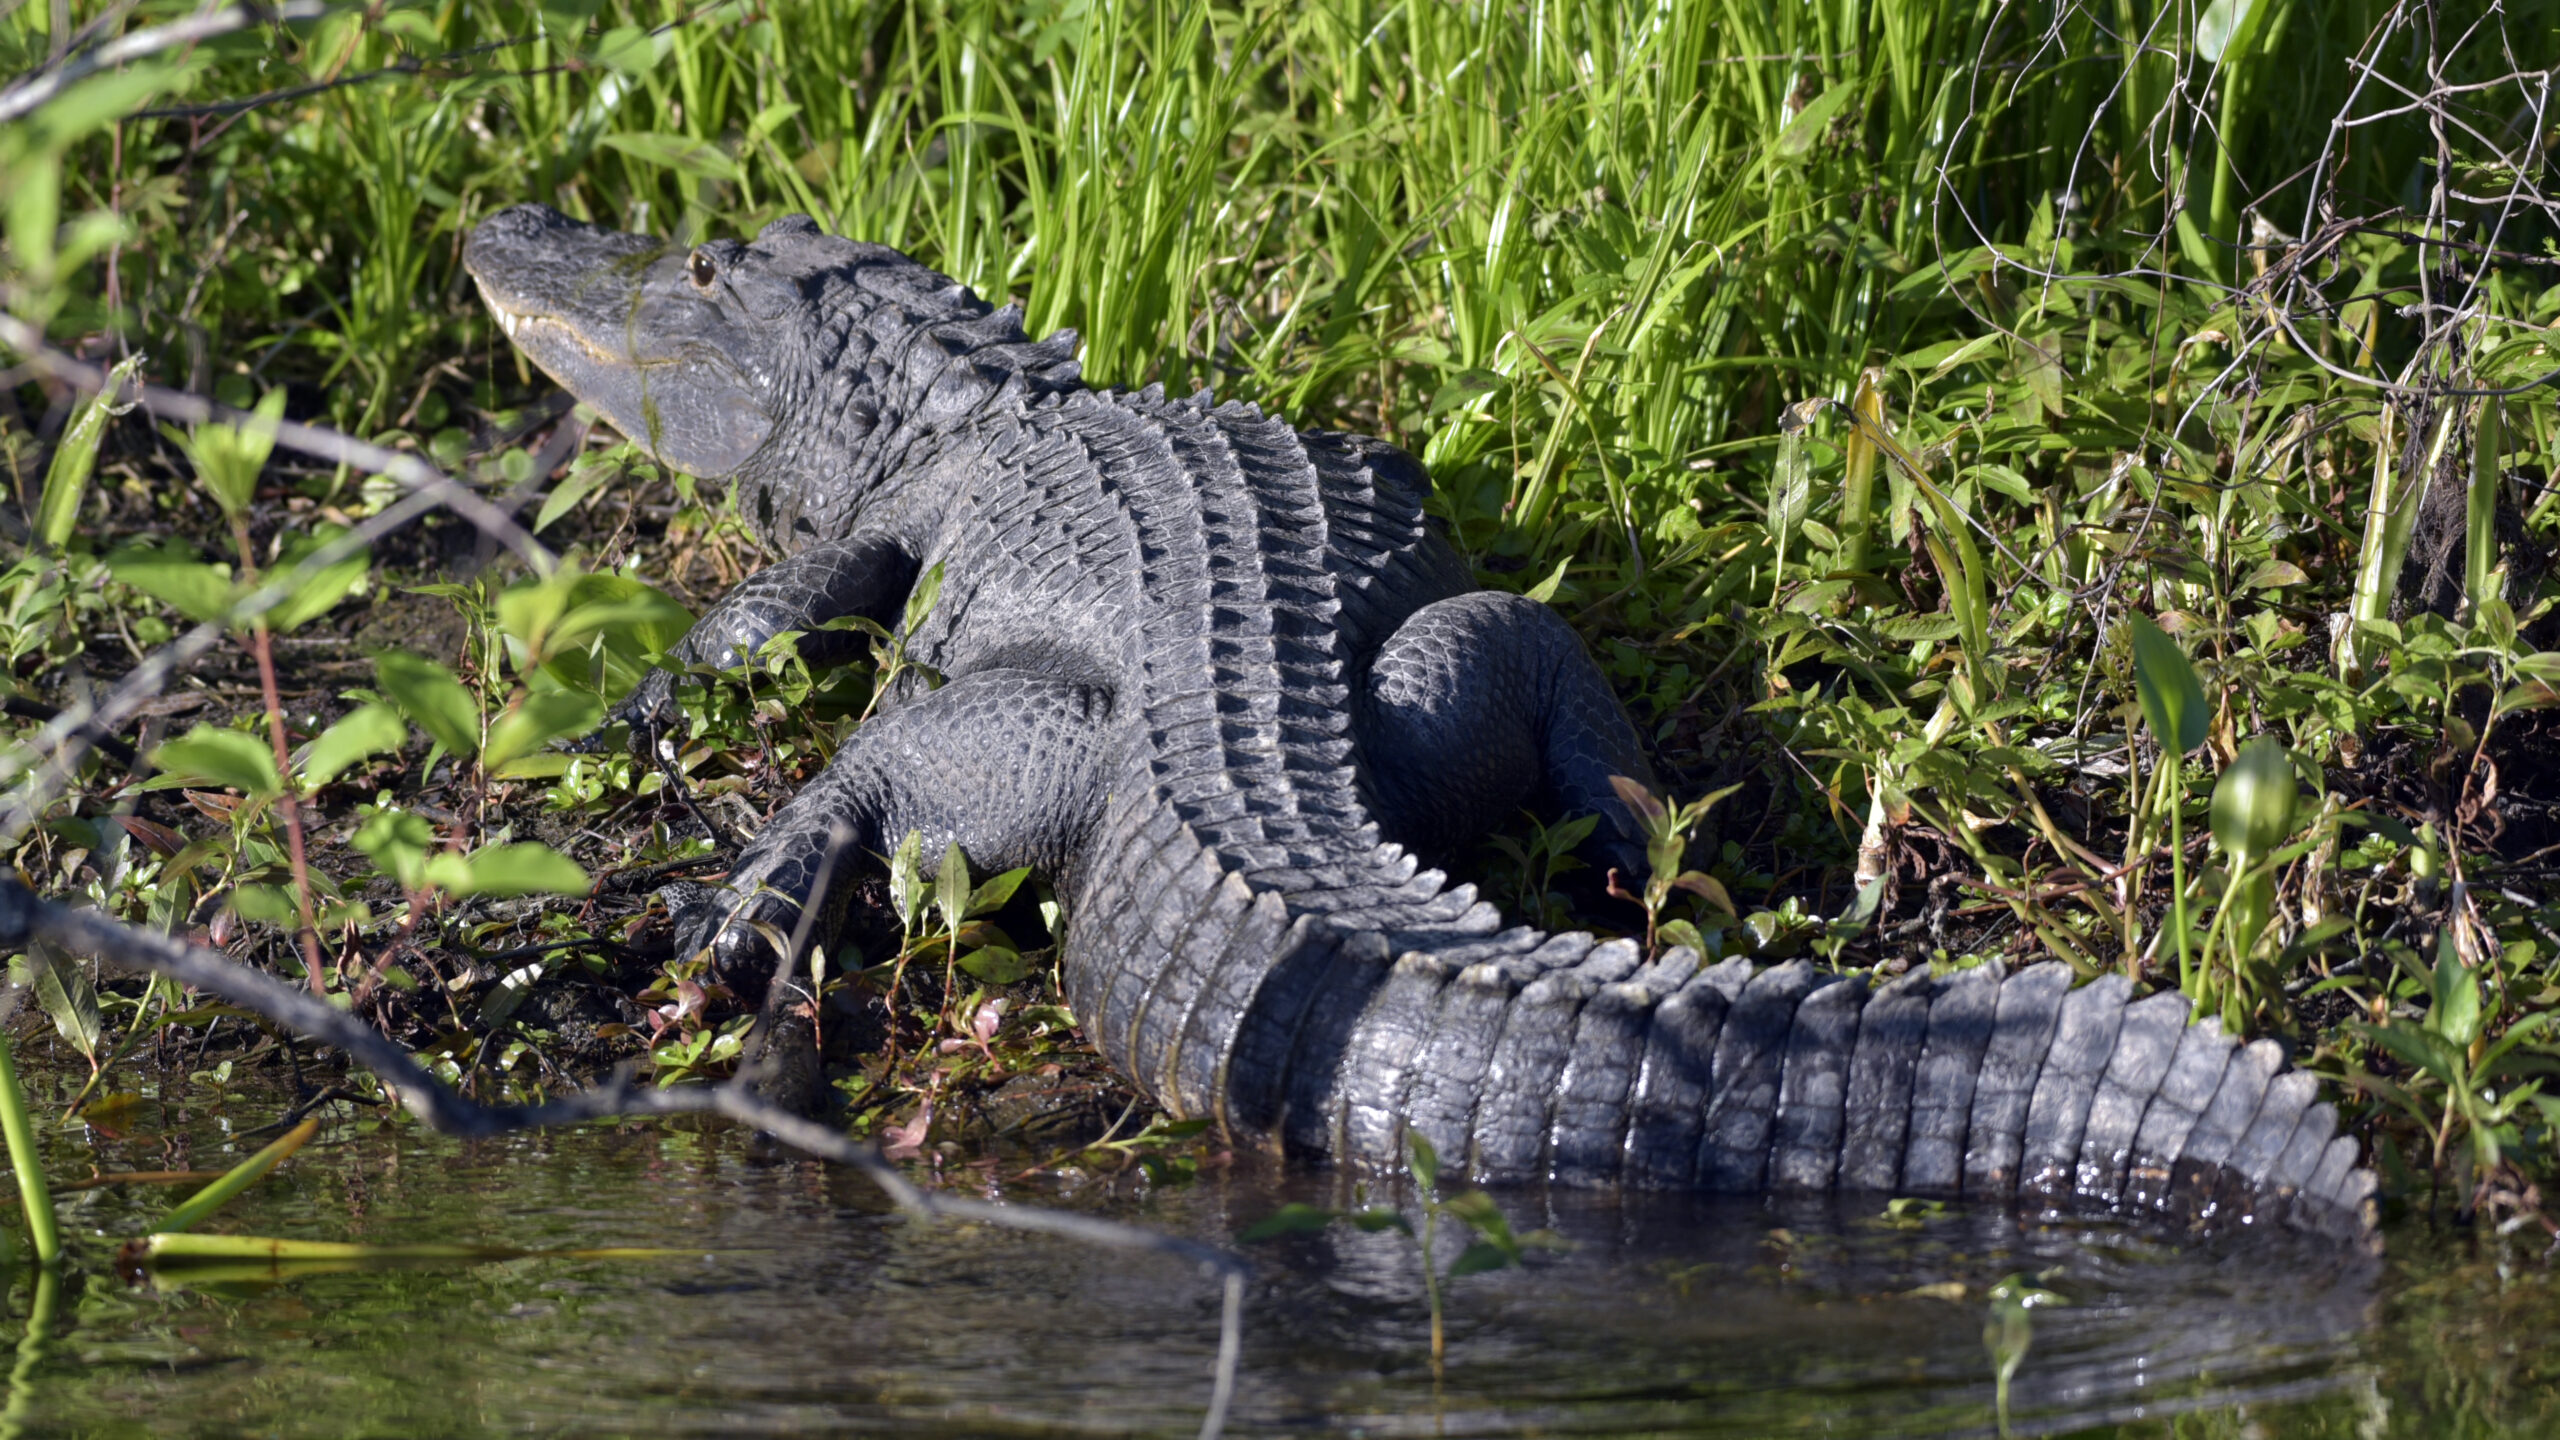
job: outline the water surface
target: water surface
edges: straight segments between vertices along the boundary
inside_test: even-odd
[[[20,1276],[0,1338],[17,1352],[2,1432],[48,1435],[1192,1435],[1201,1423],[1217,1342],[1217,1287],[1183,1262],[978,1227],[917,1224],[890,1213],[864,1183],[708,1122],[631,1124],[465,1144],[370,1120],[342,1122],[205,1229],[325,1240],[474,1242],[537,1249],[650,1246],[671,1254],[309,1274],[268,1282],[127,1281],[110,1264],[116,1241],[147,1230],[171,1192],[119,1186],[64,1197],[64,1224],[81,1239],[48,1336],[25,1342],[32,1285]],[[1501,1198],[1515,1224],[1555,1229],[1573,1248],[1448,1287],[1448,1361],[1434,1376],[1417,1254],[1404,1235],[1338,1230],[1255,1245],[1232,1435],[1996,1435],[1988,1287],[2021,1273],[2068,1303],[2038,1310],[2009,1395],[2014,1434],[2105,1436],[2549,1435],[2560,1426],[2560,1295],[2535,1243],[2403,1227],[2381,1263],[2281,1239],[2196,1249],[2101,1226],[2025,1227],[1994,1211],[1957,1211],[1901,1229],[1858,1207],[1512,1194]],[[1289,1199],[1347,1200],[1326,1178],[1209,1171],[1191,1185],[1012,1178],[957,1165],[942,1183],[1015,1201],[1069,1206],[1221,1244]],[[227,1136],[278,1108],[236,1097],[229,1105],[140,1106],[120,1136],[74,1128],[53,1136],[56,1175],[232,1164],[264,1139]]]

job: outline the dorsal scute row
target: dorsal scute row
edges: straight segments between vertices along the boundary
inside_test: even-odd
[[[1153,432],[1165,465],[1154,486],[1133,478],[1122,501],[1138,529],[1145,593],[1160,598],[1143,625],[1144,698],[1158,785],[1204,840],[1250,879],[1275,876],[1314,855],[1351,870],[1338,886],[1297,886],[1293,900],[1339,891],[1342,907],[1378,905],[1406,876],[1361,872],[1396,869],[1396,856],[1379,851],[1357,796],[1329,521],[1338,490],[1349,498],[1362,484],[1336,467],[1320,467],[1295,431],[1246,404],[1167,400],[1153,388],[1117,399],[1127,416]]]

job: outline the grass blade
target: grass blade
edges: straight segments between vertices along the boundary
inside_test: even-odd
[[[157,1287],[221,1288],[227,1286],[263,1286],[294,1278],[351,1271],[412,1269],[533,1259],[658,1261],[702,1252],[652,1247],[612,1247],[540,1250],[503,1246],[443,1243],[383,1244],[297,1240],[268,1237],[156,1233],[125,1245],[117,1258],[119,1271],[147,1275]]]
[[[227,1172],[165,1215],[158,1228],[164,1234],[188,1230],[268,1173],[273,1167],[299,1150],[318,1132],[319,1120],[307,1118],[289,1132]]]
[[[38,1262],[49,1267],[59,1260],[61,1248],[50,1192],[43,1174],[32,1123],[15,1071],[7,1038],[0,1035],[0,1134],[4,1134],[9,1157],[26,1212],[30,1236]]]
[[[2492,574],[2497,558],[2495,519],[2505,440],[2504,410],[2501,399],[2491,398],[2482,401],[2475,431],[2473,475],[2467,492],[2465,591],[2468,615],[2476,618],[2486,601],[2497,597],[2492,588]]]
[[[1858,423],[1851,426],[1844,440],[1846,470],[1840,519],[1841,538],[1840,569],[1861,574],[1867,570],[1873,529],[1873,487],[1880,451],[1869,433],[1883,434],[1884,421],[1882,385],[1884,378],[1882,370],[1872,367],[1862,371],[1850,406]]]
[[[110,370],[110,383],[86,400],[54,451],[32,529],[45,549],[59,553],[73,533],[108,421],[132,408],[130,404],[115,404],[112,397],[121,394],[144,357],[136,352]]]

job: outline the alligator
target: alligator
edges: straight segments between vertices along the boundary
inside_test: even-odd
[[[507,337],[542,370],[674,469],[734,486],[739,512],[784,556],[718,600],[669,654],[686,664],[731,664],[786,631],[819,663],[855,642],[835,617],[896,624],[919,576],[940,572],[939,599],[903,642],[943,683],[899,690],[752,839],[723,885],[669,889],[681,944],[741,986],[776,972],[769,937],[840,923],[834,860],[889,853],[911,830],[984,872],[1032,865],[1055,886],[1065,997],[1087,1036],[1126,1079],[1172,1116],[1210,1118],[1239,1144],[1393,1172],[1415,1134],[1476,1182],[1973,1197],[2054,1208],[2100,1207],[2217,1232],[2268,1224],[2370,1237],[2375,1183],[2311,1076],[2116,974],[2081,983],[2060,963],[1911,972],[1877,986],[1800,960],[1770,966],[1513,925],[1438,866],[1526,803],[1603,818],[1593,843],[1636,874],[1642,835],[1611,777],[1655,785],[1639,734],[1570,626],[1538,601],[1484,588],[1425,513],[1431,483],[1417,461],[1376,438],[1295,428],[1249,404],[1086,386],[1072,330],[1031,339],[1022,318],[889,247],[831,236],[803,215],[776,220],[750,240],[678,245],[519,204],[477,226],[463,261]],[[643,736],[675,718],[663,670],[619,709]]]

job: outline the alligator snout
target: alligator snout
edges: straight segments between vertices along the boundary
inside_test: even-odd
[[[471,233],[462,259],[502,331],[514,345],[552,377],[662,459],[698,476],[730,475],[765,443],[773,427],[752,377],[770,372],[770,338],[738,323],[724,307],[722,295],[689,275],[683,252],[654,237],[620,232],[580,221],[542,204],[521,204],[489,216]]]

